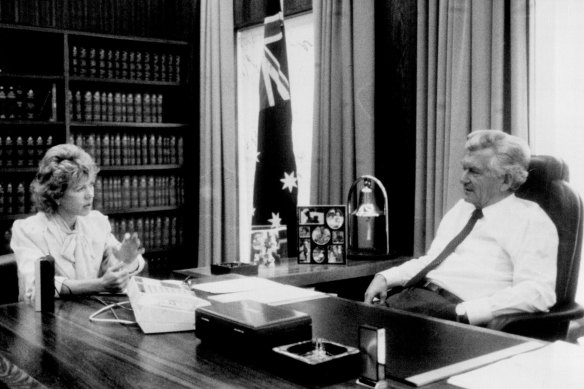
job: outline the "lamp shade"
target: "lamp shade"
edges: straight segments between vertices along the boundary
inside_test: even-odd
[[[366,258],[387,256],[389,253],[389,240],[388,207],[387,195],[384,185],[376,178],[369,175],[364,175],[356,180],[352,185],[349,191],[348,198],[348,233],[349,237],[348,244],[348,256],[354,258]],[[358,193],[358,199],[355,197]]]

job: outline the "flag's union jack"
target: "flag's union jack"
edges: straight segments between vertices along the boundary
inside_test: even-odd
[[[279,50],[282,45],[285,45],[283,30],[283,15],[281,11],[278,14],[266,17],[264,23],[265,28],[264,45],[264,54],[262,62],[261,71],[262,80],[265,90],[265,94],[261,94],[261,109],[266,108],[266,103],[272,108],[276,102],[276,98],[272,87],[272,83],[275,85],[281,99],[286,101],[290,99],[290,88],[287,76],[282,70],[279,60],[271,51],[271,47],[276,46]]]

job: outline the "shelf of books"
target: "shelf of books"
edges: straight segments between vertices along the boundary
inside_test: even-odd
[[[146,256],[160,266],[168,266],[169,257],[183,243],[181,211],[184,207],[184,135],[190,125],[185,115],[188,90],[185,73],[188,44],[182,41],[112,36],[108,35],[4,25],[0,25],[0,40],[4,41],[0,58],[0,166],[0,231],[3,235],[1,253],[9,252],[11,222],[34,213],[30,198],[30,185],[40,160],[48,148],[56,144],[66,142],[77,144],[91,154],[100,168],[95,187],[94,208],[109,216],[115,234],[121,238],[125,232],[137,232],[146,249]]]

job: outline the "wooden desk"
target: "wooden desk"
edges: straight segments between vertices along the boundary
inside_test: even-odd
[[[296,258],[288,258],[282,259],[281,263],[272,267],[260,266],[258,276],[286,284],[305,287],[331,282],[355,279],[374,275],[378,272],[400,264],[411,258],[409,257],[399,257],[393,259],[371,260],[347,260],[347,264],[343,265],[334,265],[298,264]],[[198,268],[176,270],[175,273],[187,276],[199,277],[211,275],[210,267],[200,267]]]
[[[249,388],[303,388],[298,382],[275,374],[271,367],[257,361],[252,351],[246,359],[232,358],[201,343],[192,332],[144,335],[137,326],[89,322],[88,317],[103,305],[92,299],[87,298],[78,300],[57,301],[55,313],[39,314],[29,305],[23,303],[0,306],[0,354],[35,380],[50,388]],[[364,323],[387,327],[388,356],[392,369],[403,369],[413,366],[417,369],[429,369],[444,363],[453,363],[477,352],[486,352],[522,343],[528,339],[520,337],[390,310],[338,298],[328,297],[285,305],[310,314],[313,320],[313,335],[356,347],[358,325]],[[330,386],[336,388],[356,388],[355,379]],[[443,381],[427,386],[431,388],[450,387]],[[396,382],[395,387],[409,387]]]

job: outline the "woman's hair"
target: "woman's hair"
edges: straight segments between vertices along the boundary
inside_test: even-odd
[[[50,214],[55,213],[58,207],[58,200],[63,197],[64,193],[70,186],[74,186],[85,179],[94,179],[99,170],[95,163],[90,155],[78,146],[71,144],[61,144],[52,147],[48,150],[39,164],[38,171],[35,178],[32,183],[32,200],[37,210]]]
[[[510,187],[511,191],[516,191],[526,180],[528,176],[528,169],[531,153],[527,142],[520,138],[498,130],[477,130],[472,132],[468,135],[465,147],[466,151],[475,151],[485,149],[492,149],[495,156],[491,159],[489,168],[492,173],[498,176],[508,175],[511,180]]]

